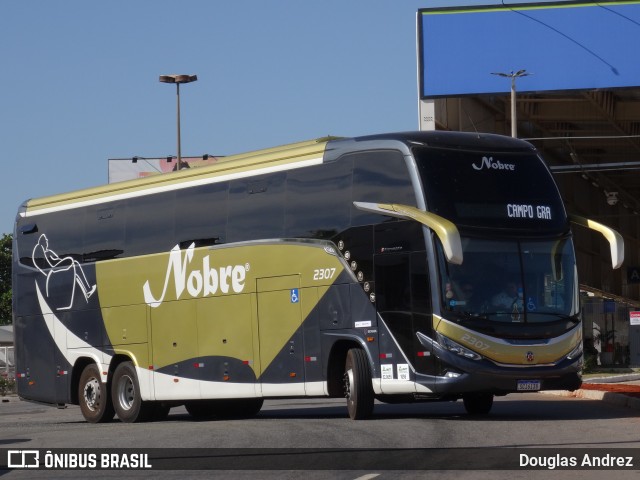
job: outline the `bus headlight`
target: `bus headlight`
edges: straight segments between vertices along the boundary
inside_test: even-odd
[[[436,332],[437,340],[440,345],[447,350],[458,355],[468,359],[475,360],[480,360],[483,358],[478,354],[468,349],[448,338],[444,336],[438,332]]]
[[[580,357],[583,353],[583,343],[581,340],[574,349],[568,354],[566,358],[570,360],[576,359],[576,358]]]

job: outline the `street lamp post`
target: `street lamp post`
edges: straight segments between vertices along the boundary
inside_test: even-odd
[[[532,74],[525,72],[527,71],[523,69],[516,72],[504,73],[491,73],[495,75],[512,79],[511,80],[511,136],[515,138],[517,137],[516,98],[516,78],[530,75]]]
[[[180,116],[180,84],[185,83],[189,83],[197,81],[197,75],[188,75],[182,74],[180,75],[160,75],[159,81],[163,83],[172,83],[176,84],[177,90],[176,89],[177,95],[177,166],[176,170],[179,171],[181,168],[181,139]]]

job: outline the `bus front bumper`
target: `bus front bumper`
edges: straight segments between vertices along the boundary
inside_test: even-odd
[[[468,359],[444,349],[434,342],[434,352],[441,362],[441,374],[437,377],[417,375],[416,382],[429,387],[437,394],[442,396],[484,392],[500,395],[509,393],[539,391],[544,390],[568,390],[572,391],[577,389],[582,385],[581,373],[583,362],[582,354],[572,358],[566,358],[552,365],[500,365],[486,359],[476,360]]]

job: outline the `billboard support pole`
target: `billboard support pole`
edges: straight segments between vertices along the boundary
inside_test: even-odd
[[[517,124],[516,101],[516,78],[530,75],[532,74],[525,72],[527,71],[523,69],[516,72],[505,73],[501,73],[497,72],[491,74],[511,79],[511,135],[513,138],[517,138]]]

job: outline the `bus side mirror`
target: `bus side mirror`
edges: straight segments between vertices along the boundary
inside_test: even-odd
[[[450,221],[440,216],[433,213],[424,211],[414,207],[398,204],[383,204],[363,202],[353,202],[356,208],[365,211],[398,218],[412,220],[419,222],[435,232],[441,242],[448,262],[458,265],[462,264],[463,260],[463,254],[461,238],[457,227]]]
[[[610,245],[612,262],[612,268],[615,269],[619,268],[622,264],[624,260],[624,241],[621,235],[616,231],[606,226],[592,220],[576,215],[572,214],[568,216],[571,222],[599,232],[607,239]]]

